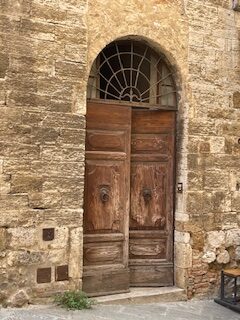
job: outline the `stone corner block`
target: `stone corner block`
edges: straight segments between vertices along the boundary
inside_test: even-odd
[[[183,243],[175,243],[175,263],[176,267],[185,268],[191,268],[192,266],[192,250],[191,245]]]

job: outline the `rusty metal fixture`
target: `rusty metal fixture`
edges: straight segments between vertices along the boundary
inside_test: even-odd
[[[232,6],[233,10],[238,11],[240,11],[240,1],[238,0],[233,0],[232,2]]]
[[[178,183],[177,186],[177,192],[179,193],[183,193],[183,183]]]
[[[142,195],[146,204],[147,203],[152,199],[152,193],[150,189],[148,188],[144,188],[142,191]]]
[[[110,198],[109,193],[109,189],[106,187],[102,187],[100,190],[100,200],[103,202],[101,203],[105,203],[108,202]]]

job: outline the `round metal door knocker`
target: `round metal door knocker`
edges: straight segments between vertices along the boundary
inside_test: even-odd
[[[100,190],[100,200],[103,202],[101,203],[105,203],[108,202],[110,197],[109,194],[109,189],[105,187],[102,187]]]
[[[142,194],[145,202],[148,203],[152,198],[152,193],[150,189],[146,188],[145,187],[142,191]]]

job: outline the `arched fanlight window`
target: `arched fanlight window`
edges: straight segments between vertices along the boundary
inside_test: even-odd
[[[117,41],[106,46],[98,56],[93,64],[90,74],[88,85],[88,99],[119,100],[133,102],[141,104],[150,104],[168,108],[170,107],[174,108],[177,104],[175,83],[171,72],[165,61],[164,56],[158,54],[148,46],[138,41],[127,40],[129,41]]]

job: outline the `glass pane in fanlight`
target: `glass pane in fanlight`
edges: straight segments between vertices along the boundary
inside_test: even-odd
[[[164,106],[175,106],[176,102],[175,93],[172,91],[174,91],[174,87],[170,86],[166,86],[162,85],[161,88],[161,105]]]

